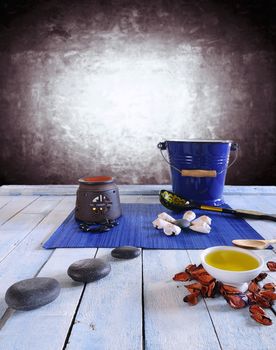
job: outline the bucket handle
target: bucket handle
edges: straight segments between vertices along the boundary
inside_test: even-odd
[[[204,173],[204,170],[194,170],[198,172],[198,173],[194,175],[189,175],[189,173],[188,173],[185,175],[185,170],[181,170],[176,167],[169,162],[166,158],[163,153],[163,151],[167,149],[166,141],[164,142],[159,142],[157,146],[160,150],[160,151],[162,157],[165,161],[168,164],[174,169],[179,172],[182,176],[186,176],[206,177],[215,177],[216,175],[220,175],[224,170],[214,175],[214,171],[212,169],[208,175],[209,170]],[[231,143],[230,151],[234,151],[234,158],[227,168],[228,169],[235,163],[238,157],[239,145],[238,143]]]

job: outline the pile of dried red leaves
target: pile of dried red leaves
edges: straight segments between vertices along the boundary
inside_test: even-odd
[[[191,305],[195,305],[198,303],[199,297],[207,298],[209,297],[214,298],[216,294],[222,295],[227,302],[232,308],[237,309],[243,308],[250,304],[249,310],[252,318],[256,321],[264,325],[271,325],[272,321],[266,314],[263,308],[271,308],[273,303],[276,298],[276,285],[273,283],[267,283],[260,287],[258,283],[266,278],[267,274],[266,272],[261,273],[253,280],[248,284],[248,290],[244,293],[232,286],[226,285],[221,282],[216,280],[205,270],[201,264],[197,266],[195,264],[191,264],[186,267],[184,272],[177,273],[172,280],[185,282],[195,280],[196,282],[185,286],[191,294],[185,296],[183,300]],[[266,264],[270,271],[276,271],[276,262],[271,261]]]

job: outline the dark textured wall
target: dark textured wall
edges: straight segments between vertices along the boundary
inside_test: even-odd
[[[93,1],[30,1],[1,1],[0,54],[0,182],[21,184],[52,183],[75,183],[80,176],[104,174],[115,176],[118,183],[164,183],[169,181],[169,171],[155,145],[163,139],[211,138],[218,139],[232,139],[241,145],[238,162],[228,171],[227,184],[276,184],[275,150],[275,117],[276,105],[275,86],[276,30],[274,1],[199,1],[187,0],[147,1],[101,0]]]

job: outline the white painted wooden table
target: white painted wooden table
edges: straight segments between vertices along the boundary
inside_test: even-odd
[[[66,249],[46,250],[42,248],[42,244],[63,221],[74,207],[77,186],[1,186],[0,192],[0,350],[31,349],[31,350],[92,349],[103,350],[108,349],[150,349],[154,350],[201,349],[239,349],[276,349],[276,317],[269,309],[268,313],[274,322],[272,326],[266,327],[258,324],[249,317],[248,309],[232,310],[221,297],[200,301],[194,308],[183,302],[183,298],[186,293],[185,288],[179,283],[172,281],[173,276],[191,262],[199,263],[200,251],[182,250],[144,250],[139,258],[127,261],[118,261],[110,257],[110,249]],[[14,312],[7,308],[4,299],[5,292],[9,286],[17,281],[36,276],[46,276],[56,278],[62,285],[61,295],[52,303],[38,309],[26,312]],[[234,208],[243,208],[276,213],[276,187],[229,187],[225,186],[225,200]],[[67,268],[73,261],[90,257],[102,257],[111,263],[111,272],[105,279],[85,285],[73,281],[66,275]],[[158,202],[158,191],[162,186],[120,186],[121,202]],[[247,220],[264,238],[276,238],[276,222]],[[266,259],[276,261],[275,251],[259,251]],[[276,281],[276,273],[270,273],[269,278]]]

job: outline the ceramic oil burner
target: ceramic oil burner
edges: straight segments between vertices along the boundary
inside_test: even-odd
[[[100,223],[106,220],[114,220],[121,216],[121,209],[119,195],[119,190],[112,177],[104,176],[98,176],[96,177],[86,177],[79,179],[79,187],[77,191],[77,195],[75,213],[75,218],[80,221],[87,223]]]

